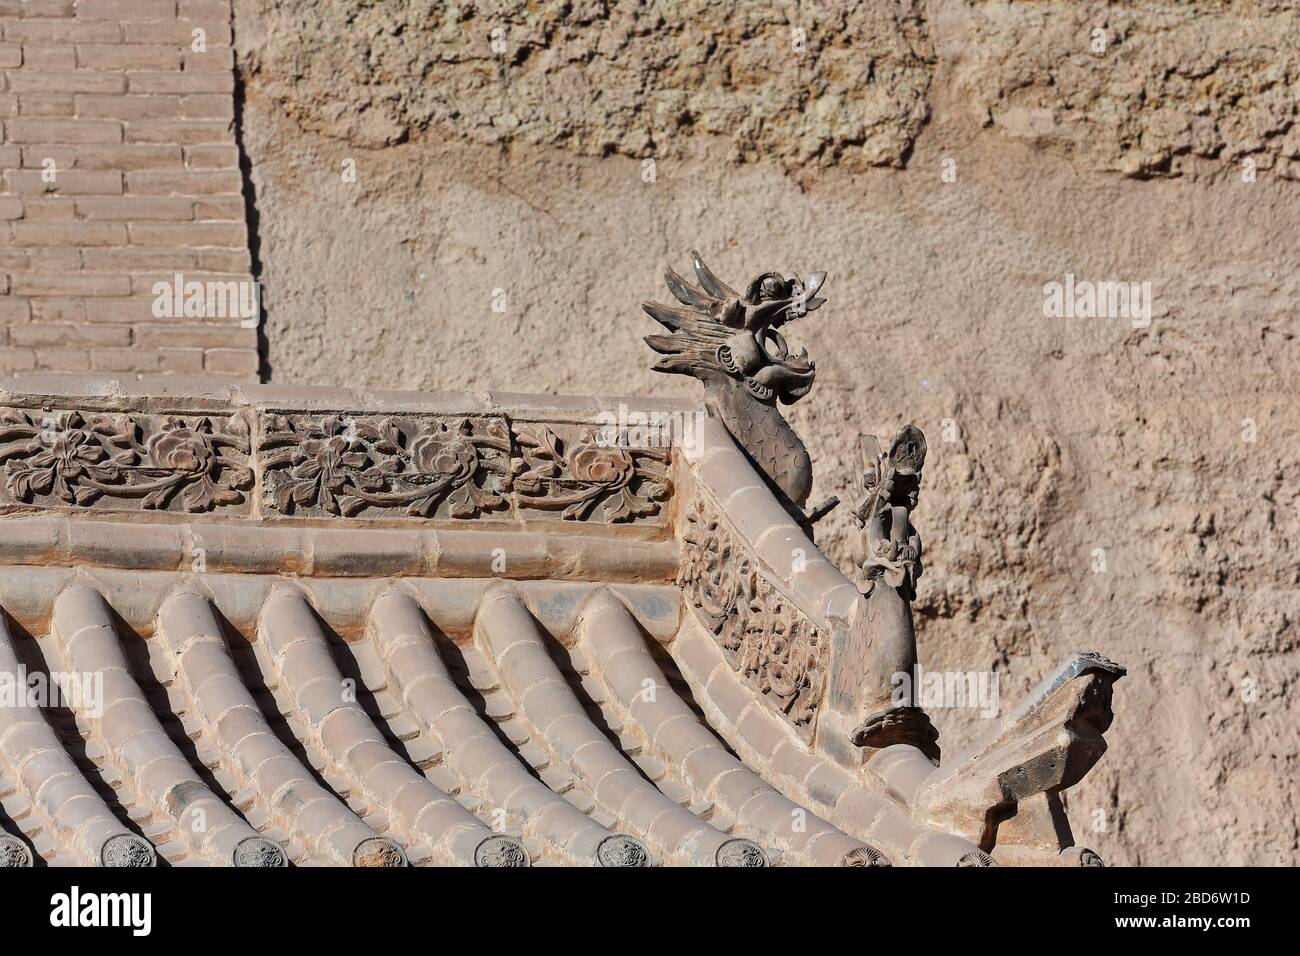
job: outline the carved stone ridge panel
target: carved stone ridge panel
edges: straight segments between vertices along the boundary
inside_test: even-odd
[[[662,515],[663,503],[671,496],[672,486],[668,473],[669,449],[599,442],[596,428],[570,429],[567,436],[546,425],[523,425],[517,432],[522,467],[515,481],[515,501],[519,510],[558,513],[563,519],[608,522],[625,522]]]
[[[728,663],[773,710],[793,726],[805,740],[810,739],[825,692],[830,638],[767,579],[758,562],[716,509],[697,496],[687,510],[683,542],[683,562],[678,582],[695,613],[714,635]]]
[[[250,510],[249,492],[253,485],[248,427],[239,415],[173,415],[0,407],[0,465],[3,469],[0,504],[74,509],[89,508],[115,511],[214,512],[245,516]]]
[[[470,518],[506,508],[512,480],[511,434],[504,418],[463,419],[451,422],[436,419],[300,414],[263,414],[259,423],[258,459],[263,472],[262,506],[268,514],[351,517],[362,514]]]
[[[671,495],[670,449],[606,440],[606,430],[581,422],[513,423],[506,415],[377,414],[223,409],[206,414],[0,406],[0,506],[109,511],[149,510],[253,517],[374,520],[419,519],[555,520],[588,524],[667,524],[666,504]]]
[[[365,416],[263,413],[260,420],[258,453],[263,475],[262,506],[267,514],[324,517],[413,517],[451,519],[549,517],[569,521],[615,523],[654,518],[665,521],[663,504],[671,494],[668,449],[631,447],[598,442],[595,427],[567,424],[513,424],[504,416],[466,417]]]

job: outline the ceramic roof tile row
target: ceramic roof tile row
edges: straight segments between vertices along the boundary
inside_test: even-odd
[[[602,853],[645,854],[632,837],[613,834],[539,781],[498,737],[456,684],[436,650],[435,639],[425,616],[411,595],[395,591],[380,597],[371,613],[371,639],[382,661],[387,685],[377,696],[389,691],[397,695],[405,712],[412,715],[457,781],[460,791],[482,794],[494,818],[499,812],[530,841],[542,844],[559,859],[574,864],[598,861]]]
[[[635,620],[624,605],[607,592],[600,592],[589,602],[576,632],[581,646],[589,649],[592,675],[608,693],[606,698],[629,730],[667,771],[667,767],[680,769],[680,781],[693,804],[714,804],[757,842],[789,854],[790,862],[806,865],[837,865],[847,857],[874,861],[884,859],[870,847],[781,795],[734,756],[670,687]]]
[[[643,836],[652,852],[674,862],[701,865],[716,860],[728,837],[668,798],[640,773],[591,719],[550,655],[537,622],[515,595],[503,590],[489,595],[480,610],[476,631],[477,643],[494,666],[521,716],[553,761],[567,768],[604,810],[628,829]]]
[[[174,864],[192,856],[209,863],[230,863],[242,842],[260,835],[220,798],[211,791],[165,731],[136,681],[119,642],[111,611],[101,595],[90,587],[76,586],[63,592],[55,604],[52,630],[67,672],[103,675],[103,698],[99,707],[79,707],[75,714],[83,732],[95,739],[136,805],[150,808],[151,818],[142,826],[143,834]]]
[[[334,660],[326,636],[311,607],[300,593],[287,588],[274,592],[264,606],[257,645],[269,673],[284,692],[279,699],[303,735],[303,742],[348,783],[350,796],[379,811],[415,862],[435,861],[448,864],[472,865],[479,846],[493,834],[472,814],[421,775],[385,742],[384,737],[355,699]]]
[[[102,593],[84,584],[65,588],[54,603],[50,639],[63,657],[57,665],[104,675],[103,714],[77,709],[76,725],[112,793],[70,755],[76,748],[32,708],[0,708],[0,782],[15,845],[51,865],[530,865],[766,865],[769,861],[830,865],[882,861],[879,852],[779,794],[731,754],[669,684],[634,616],[613,593],[597,590],[564,646],[543,629],[516,591],[504,585],[486,593],[467,646],[448,645],[412,595],[392,587],[375,599],[355,655],[378,662],[380,676],[358,690],[338,665],[339,648],[301,591],[286,583],[269,592],[254,634],[233,637],[251,643],[256,680],[232,656],[230,626],[197,581],[179,583],[159,608],[150,647],[167,694],[147,694],[138,682],[154,678],[129,662],[113,611]],[[442,650],[464,655],[497,705],[478,698],[464,663],[453,671]],[[7,631],[0,633],[0,668],[17,672],[20,662]],[[163,727],[171,716],[193,746],[188,759]],[[276,732],[268,702],[281,709],[294,738]],[[393,724],[413,728],[393,747]],[[417,765],[407,746],[429,758]],[[448,781],[457,799],[436,785]]]
[[[152,855],[152,848],[119,820],[91,782],[85,778],[42,713],[19,698],[10,706],[0,707],[0,800],[7,815],[33,844],[37,855],[53,863],[73,865],[98,865],[113,858],[110,843],[132,845]],[[0,672],[16,674],[22,672],[7,622],[0,618]],[[16,864],[33,859],[31,852],[17,836],[7,835],[7,859]]]
[[[217,771],[228,773],[236,808],[290,848],[293,862],[350,865],[357,846],[380,837],[331,792],[316,782],[311,773],[275,735],[241,678],[225,642],[220,620],[210,602],[200,592],[180,590],[172,595],[160,609],[157,637],[186,702],[179,714],[189,734],[213,744],[219,753]]]

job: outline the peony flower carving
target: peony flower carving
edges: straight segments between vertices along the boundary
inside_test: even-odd
[[[564,519],[585,521],[600,506],[603,519],[609,522],[627,521],[655,514],[660,510],[660,502],[669,497],[672,486],[667,474],[668,451],[660,448],[641,448],[597,442],[592,431],[585,432],[572,448],[549,428],[543,427],[534,432],[520,432],[519,437],[525,470],[515,478],[516,497],[520,506],[549,510],[560,510]]]
[[[17,409],[4,409],[0,411],[0,461],[4,462],[5,488],[14,499],[25,502],[48,498],[74,506],[90,506],[100,499],[138,500],[140,508],[162,510],[177,505],[187,511],[198,512],[243,502],[244,490],[252,486],[252,473],[247,461],[249,443],[242,419],[232,418],[226,424],[228,431],[218,431],[209,417],[192,418],[119,415],[84,416],[78,411],[52,412],[39,417]]]
[[[369,509],[398,508],[413,516],[433,517],[445,501],[450,517],[465,518],[504,506],[511,473],[509,431],[500,418],[478,423],[468,418],[450,424],[434,420],[399,420],[359,421],[343,416],[320,418],[276,416],[261,444],[267,480],[267,502],[281,513],[292,514],[299,508],[317,508],[329,514],[353,516]]]

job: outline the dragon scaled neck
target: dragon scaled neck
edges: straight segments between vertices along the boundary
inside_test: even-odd
[[[795,508],[804,509],[811,491],[813,477],[811,459],[803,443],[775,406],[759,401],[741,384],[728,377],[711,377],[703,380],[708,411],[719,419],[757,467]]]

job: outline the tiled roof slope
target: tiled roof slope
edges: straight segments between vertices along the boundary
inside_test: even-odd
[[[869,707],[882,648],[854,643],[867,613],[862,598],[764,487],[734,442],[710,418],[689,448],[610,444],[600,428],[623,402],[481,393],[448,395],[119,382],[66,385],[29,378],[0,391],[0,674],[67,675],[90,692],[0,707],[0,860],[13,865],[697,865],[701,866],[1082,864],[1096,860],[1061,831],[1050,797],[1095,761],[1116,670],[1102,659],[1078,654],[971,752],[936,767],[926,739],[860,745],[851,729]],[[690,416],[696,407],[635,399],[636,409]]]
[[[0,373],[186,373],[255,381],[258,369],[257,328],[216,305],[155,315],[155,283],[243,283],[251,300],[250,254],[234,118],[234,77],[230,0],[0,0],[0,350]]]

